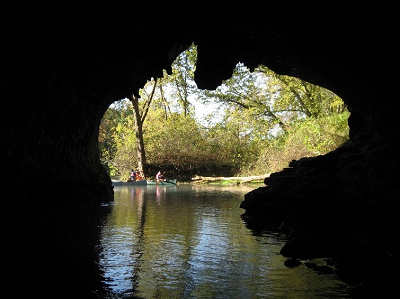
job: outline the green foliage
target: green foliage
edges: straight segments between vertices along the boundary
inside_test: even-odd
[[[291,127],[290,131],[276,139],[268,143],[266,147],[262,149],[257,161],[253,162],[256,173],[270,173],[279,171],[288,166],[292,160],[297,160],[303,157],[310,157],[325,154],[335,149],[348,140],[348,129],[347,120],[349,116],[349,111],[339,114],[333,114],[323,118],[310,118],[298,122]]]
[[[291,134],[292,138],[297,138],[301,139],[297,143],[302,142],[307,150],[311,153],[312,156],[325,154],[335,149],[345,141],[348,139],[348,130],[347,121],[349,114],[348,112],[341,114],[335,114],[320,118],[309,118],[295,125],[291,130]]]
[[[152,115],[152,121],[149,121],[146,127],[146,138],[148,162],[151,166],[152,174],[160,170],[166,171],[170,174],[185,176],[189,176],[199,172],[210,174],[222,174],[222,169],[226,170],[227,160],[231,159],[231,155],[226,155],[222,152],[224,148],[220,142],[216,142],[211,137],[215,136],[214,132],[209,132],[198,124],[194,116],[187,115],[176,113],[171,113],[167,119],[160,118],[160,115]],[[155,126],[153,124],[160,124]]]
[[[335,149],[348,139],[348,128],[347,121],[349,114],[342,100],[332,92],[323,88],[292,77],[277,75],[264,66],[260,66],[252,73],[243,65],[239,63],[233,71],[233,75],[214,91],[198,90],[193,79],[198,49],[193,45],[188,50],[180,55],[172,66],[172,75],[164,74],[163,78],[158,79],[152,102],[148,100],[154,84],[153,80],[148,82],[140,92],[139,106],[150,105],[143,129],[143,135],[150,174],[154,175],[158,170],[166,171],[169,176],[190,176],[195,174],[211,176],[260,175],[287,167],[291,160],[324,154]],[[134,132],[134,118],[130,102],[125,100],[115,104],[105,113],[100,127],[99,144],[102,162],[112,177],[127,178],[131,168],[136,168],[136,138]],[[220,104],[222,114],[221,118],[214,119],[205,126],[196,119],[193,103],[194,99],[206,103],[216,102]]]
[[[237,135],[241,137],[243,154],[241,158],[243,163],[239,166],[241,175],[261,174],[279,170],[287,166],[291,160],[309,156],[313,156],[326,153],[336,148],[348,138],[348,130],[347,121],[349,114],[342,100],[332,92],[323,88],[293,77],[283,76],[276,74],[264,66],[260,66],[252,74],[243,64],[238,64],[233,73],[232,77],[224,82],[215,92],[208,92],[208,96],[214,97],[218,102],[225,103],[225,116],[223,121],[228,124],[226,128],[235,125],[238,129]],[[231,155],[236,156],[234,150]]]
[[[123,176],[127,178],[130,170],[132,167],[133,149],[134,135],[132,130],[132,124],[133,120],[132,116],[132,112],[128,101],[123,100],[113,104],[106,112],[102,119],[99,132],[99,142],[100,160],[112,178]]]

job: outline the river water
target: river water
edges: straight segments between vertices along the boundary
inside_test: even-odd
[[[180,185],[172,186],[115,187],[115,200],[111,204],[110,211],[101,228],[99,256],[99,264],[103,272],[103,281],[111,298],[129,298],[133,297],[146,298],[349,298],[349,287],[337,279],[335,274],[320,275],[303,265],[295,268],[284,267],[285,258],[279,254],[285,240],[281,235],[270,233],[255,233],[247,228],[240,216],[244,211],[239,206],[244,194],[255,188],[243,187],[222,187]]]

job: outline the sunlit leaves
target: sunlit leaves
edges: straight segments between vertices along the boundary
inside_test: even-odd
[[[276,171],[287,166],[291,160],[307,156],[313,156],[326,153],[336,148],[349,138],[347,120],[349,114],[342,100],[331,91],[296,78],[276,74],[264,66],[260,66],[253,72],[240,62],[233,71],[233,75],[214,91],[198,90],[193,78],[197,56],[197,48],[193,45],[176,59],[172,66],[172,75],[164,74],[163,78],[158,78],[157,83],[143,128],[143,134],[148,162],[154,167],[185,174],[231,175],[235,174],[250,175]],[[136,164],[135,157],[135,140],[133,115],[129,102],[122,102],[113,106],[104,116],[100,130],[99,143],[102,155],[102,162],[112,165],[113,174],[117,168],[122,175]],[[216,111],[200,122],[196,118],[193,101],[200,101],[204,103],[218,102],[221,116],[216,118]],[[140,91],[139,105],[142,111],[152,94],[156,79],[151,79]]]

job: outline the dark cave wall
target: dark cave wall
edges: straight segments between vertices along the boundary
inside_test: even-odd
[[[179,53],[185,49],[174,37],[170,40],[156,31],[156,24],[150,25],[139,22],[134,18],[122,20],[112,17],[105,21],[97,16],[60,11],[60,14],[38,15],[25,19],[17,18],[6,25],[11,30],[6,33],[5,51],[2,57],[1,87],[1,98],[3,106],[1,110],[2,136],[1,151],[4,157],[5,171],[3,172],[5,185],[14,190],[16,198],[48,200],[53,201],[48,195],[55,193],[58,201],[69,200],[102,201],[111,199],[113,195],[110,179],[99,162],[98,145],[97,141],[99,125],[104,112],[112,102],[137,93],[152,76],[162,76],[162,69],[169,69],[172,62]]]
[[[273,221],[303,244],[311,239],[315,244],[335,245],[336,255],[350,271],[342,271],[342,276],[361,276],[350,272],[354,269],[363,273],[362,280],[373,289],[376,281],[388,278],[388,269],[398,266],[398,200],[400,193],[397,182],[400,163],[397,151],[399,147],[398,94],[394,75],[398,50],[394,43],[397,36],[397,10],[392,7],[340,6],[324,3],[324,7],[308,6],[302,3],[299,7],[248,3],[247,8],[235,3],[225,7],[215,2],[203,7],[198,6],[183,10],[176,7],[128,7],[100,8],[68,5],[38,9],[35,3],[2,11],[7,13],[1,18],[2,48],[0,75],[0,152],[2,159],[2,190],[8,193],[6,201],[14,206],[6,211],[17,211],[17,229],[7,241],[20,269],[32,274],[32,269],[42,269],[23,286],[17,285],[14,289],[25,289],[32,294],[31,284],[40,295],[51,288],[60,293],[59,285],[48,283],[43,287],[43,281],[60,282],[66,292],[89,288],[86,280],[74,280],[74,275],[82,270],[76,255],[87,262],[91,261],[100,224],[85,218],[95,210],[90,202],[110,201],[113,196],[111,182],[98,160],[97,134],[101,117],[112,102],[136,93],[152,77],[161,76],[162,69],[168,69],[174,58],[193,42],[198,46],[198,63],[195,76],[198,87],[212,89],[231,76],[232,69],[239,60],[251,68],[264,64],[279,73],[298,77],[331,90],[343,98],[352,113],[349,122],[352,140],[328,155],[291,162],[292,167],[271,176],[267,186],[249,193],[242,204],[247,218],[253,217],[256,223]],[[84,241],[88,232],[83,228],[92,228],[92,243],[66,252],[59,244],[68,244],[68,234],[79,234]],[[64,208],[72,200],[83,206],[81,213],[65,212]],[[286,256],[297,257],[299,248],[292,245],[285,249]],[[395,275],[383,285],[374,289],[393,291],[387,285]],[[43,257],[45,267],[40,259],[31,260],[30,253]],[[12,280],[17,283],[25,273],[13,271],[19,276]],[[313,248],[307,254],[321,254]],[[46,262],[47,252],[53,258]],[[63,274],[60,279],[54,272]],[[335,244],[326,241],[338,240]]]
[[[175,57],[193,42],[198,46],[199,58],[195,77],[199,87],[213,89],[230,76],[235,64],[240,61],[253,68],[262,63],[279,73],[296,76],[332,90],[344,99],[352,113],[349,123],[352,137],[361,132],[368,134],[387,130],[397,132],[396,112],[392,105],[392,101],[390,69],[395,56],[391,40],[383,37],[382,32],[392,33],[391,19],[372,10],[364,11],[334,9],[328,15],[329,8],[313,13],[304,8],[297,10],[283,10],[279,7],[219,7],[216,3],[190,14],[182,14],[177,10],[162,12],[151,17],[113,11],[96,14],[62,7],[52,14],[39,14],[7,20],[5,53],[2,57],[1,92],[2,151],[6,166],[4,171],[6,185],[14,186],[23,198],[39,193],[44,200],[47,188],[57,189],[62,184],[64,197],[89,198],[94,201],[108,199],[112,193],[109,179],[98,162],[97,132],[100,119],[110,103],[137,92],[151,76],[161,76],[162,69],[168,69]],[[27,187],[19,187],[22,179]],[[173,17],[179,15],[179,22]],[[354,20],[352,13],[359,18]]]
[[[332,90],[344,100],[352,113],[350,121],[351,137],[361,131],[375,132],[392,127],[396,131],[399,126],[392,121],[396,116],[392,105],[382,104],[388,101],[394,104],[395,86],[392,67],[396,56],[396,48],[391,37],[395,35],[395,19],[389,7],[380,10],[364,6],[355,8],[329,5],[322,9],[314,11],[305,6],[292,10],[277,10],[267,8],[249,12],[249,18],[226,17],[230,22],[223,22],[217,31],[212,25],[203,31],[214,33],[205,37],[200,35],[198,50],[198,63],[195,76],[199,87],[212,89],[220,84],[221,78],[225,79],[230,77],[230,71],[239,60],[252,69],[263,63],[278,73],[297,77]]]

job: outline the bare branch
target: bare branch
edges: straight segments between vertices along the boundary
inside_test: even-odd
[[[145,104],[142,111],[141,116],[141,120],[142,124],[144,122],[147,115],[148,111],[150,107],[151,102],[154,96],[155,91],[157,83],[157,78],[155,78],[155,79],[152,91],[150,95],[145,103]]]

